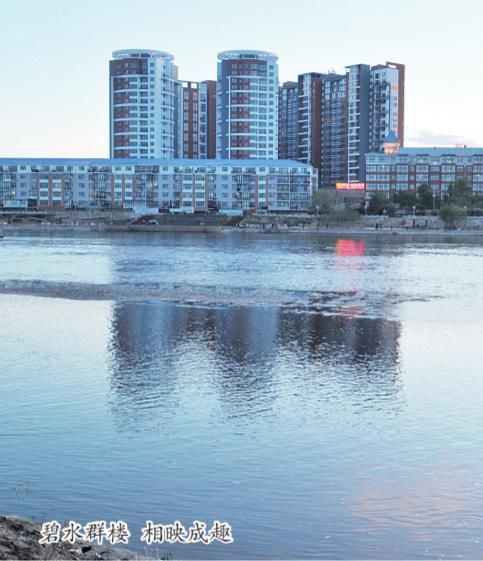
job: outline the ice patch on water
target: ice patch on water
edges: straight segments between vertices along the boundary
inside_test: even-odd
[[[404,302],[413,301],[426,301],[428,297],[411,295],[391,294],[374,291],[315,291],[251,288],[238,288],[218,286],[202,286],[161,283],[116,283],[104,284],[31,280],[9,280],[0,282],[0,294],[11,294],[80,300],[134,301],[134,302],[153,301],[173,302],[180,305],[201,307],[240,306],[273,306],[282,307],[294,312],[339,315],[351,317],[387,317],[396,306]]]

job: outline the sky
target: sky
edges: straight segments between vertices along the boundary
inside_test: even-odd
[[[483,147],[483,40],[481,28],[483,0],[460,0],[456,3],[440,0],[246,0],[240,2],[225,0],[45,0],[0,0],[0,43],[2,55],[0,98],[0,157],[109,157],[109,93],[108,62],[114,49],[144,48],[168,51],[174,55],[180,79],[196,81],[216,78],[217,52],[230,49],[269,50],[279,55],[279,82],[296,79],[298,74],[308,72],[344,71],[345,65],[361,63],[373,65],[390,61],[406,64],[405,145],[410,146],[453,146],[457,143]]]

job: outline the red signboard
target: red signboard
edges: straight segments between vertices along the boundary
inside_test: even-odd
[[[365,190],[365,183],[363,182],[337,182],[336,185],[336,189],[339,190],[354,190],[361,191]]]

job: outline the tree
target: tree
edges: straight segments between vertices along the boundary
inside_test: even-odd
[[[422,209],[429,210],[433,208],[433,191],[429,184],[424,183],[419,185],[417,189],[417,198],[419,205]]]
[[[463,179],[459,179],[454,183],[450,183],[448,187],[448,193],[447,200],[448,204],[453,205],[463,206],[472,204],[472,197],[473,195],[471,187],[469,187]]]
[[[385,197],[382,193],[377,191],[372,194],[367,208],[368,214],[380,214],[384,207],[386,202]]]
[[[355,222],[360,220],[360,214],[353,209],[346,208],[338,209],[333,210],[328,218],[332,222],[337,222],[346,223]]]
[[[445,224],[445,228],[453,227],[456,221],[462,219],[465,215],[463,208],[453,204],[444,204],[440,209],[439,213],[441,218]]]
[[[398,208],[408,209],[412,209],[412,207],[416,205],[417,201],[416,196],[412,191],[395,191],[392,196],[392,202],[400,206]]]
[[[311,203],[311,207],[316,210],[318,214],[329,214],[333,211],[336,206],[337,202],[337,197],[335,191],[330,190],[326,189],[319,189],[313,194]]]

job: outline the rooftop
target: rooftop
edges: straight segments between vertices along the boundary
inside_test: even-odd
[[[108,165],[117,166],[128,165],[155,166],[153,165],[168,166],[218,167],[222,166],[241,167],[261,167],[259,166],[284,168],[295,167],[311,168],[310,164],[300,162],[292,160],[273,160],[239,159],[158,159],[154,158],[144,159],[137,158],[123,159],[119,158],[115,159],[89,158],[0,158],[0,165]]]
[[[399,150],[400,154],[416,155],[419,154],[439,156],[446,155],[458,155],[462,156],[481,155],[483,154],[483,147],[406,147]]]
[[[268,59],[273,58],[277,60],[279,56],[274,53],[266,51],[252,50],[229,50],[218,53],[218,60],[231,59],[254,59]]]
[[[399,149],[399,151],[392,154],[385,154],[381,152],[373,152],[366,154],[372,156],[397,156],[398,154],[405,155],[409,155],[446,156],[463,156],[468,157],[474,155],[483,155],[483,147],[404,147]]]
[[[143,49],[124,49],[122,50],[117,50],[112,53],[112,58],[116,59],[131,58],[167,58],[171,60],[175,59],[173,55],[167,52],[157,50]]]

